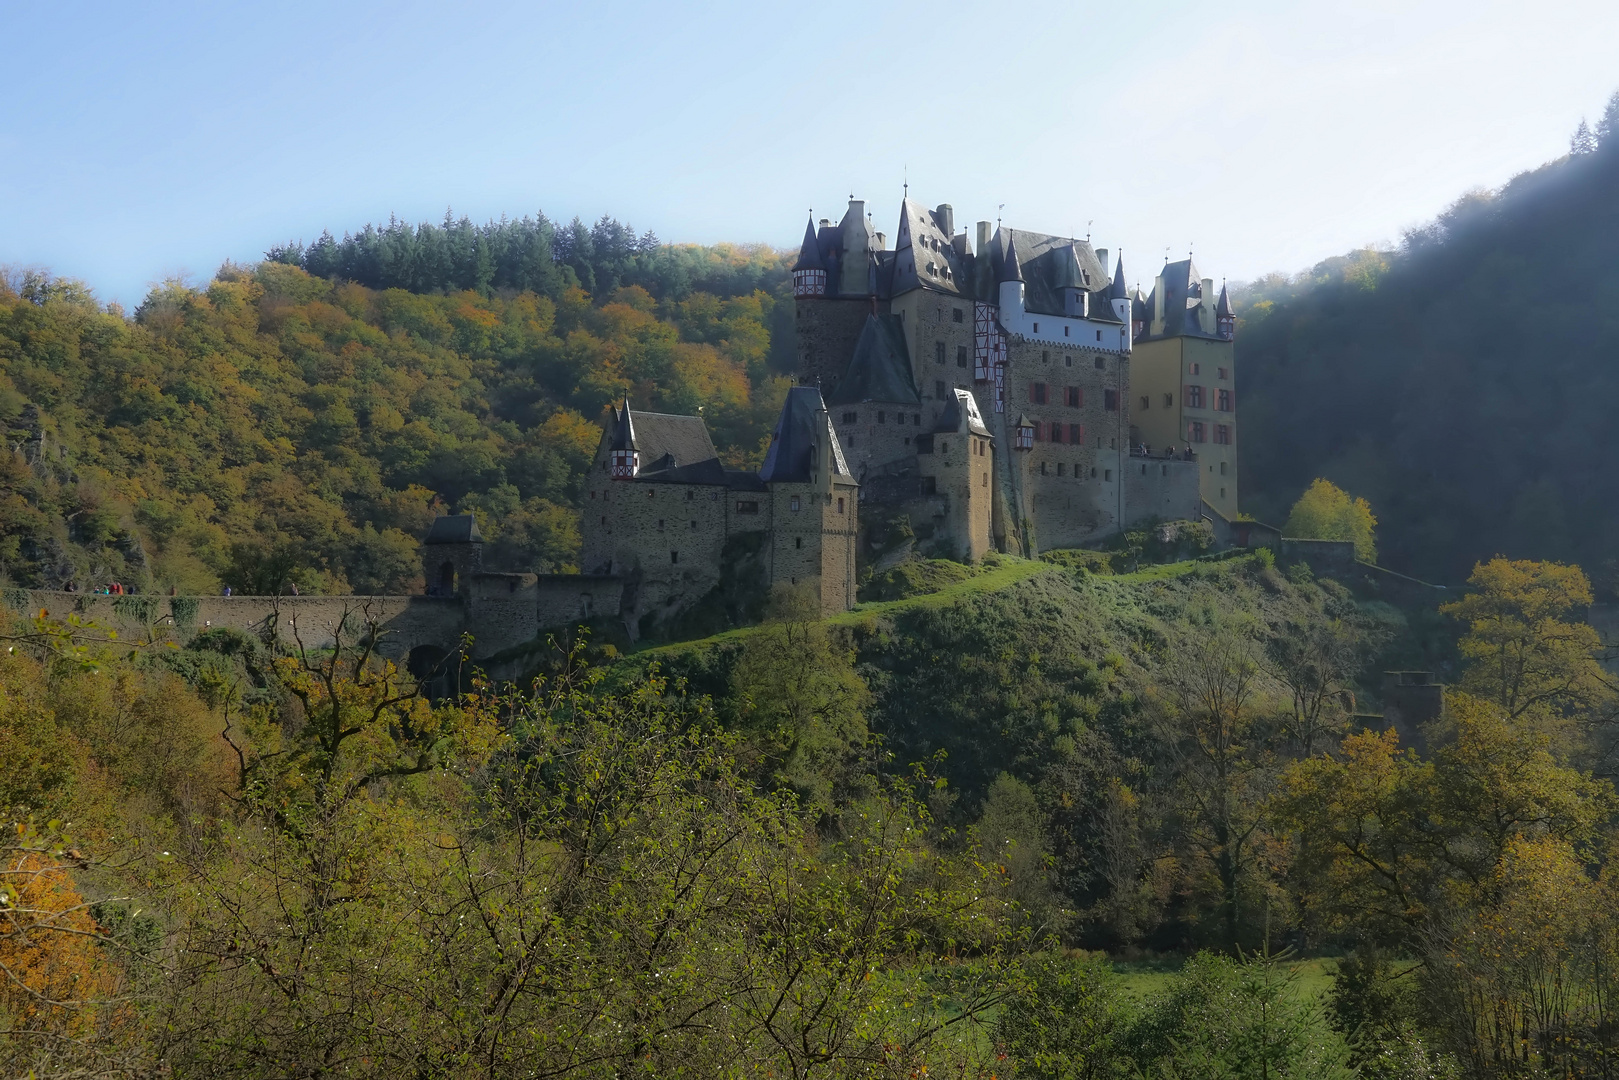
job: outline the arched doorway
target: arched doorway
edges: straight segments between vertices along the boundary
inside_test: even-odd
[[[451,596],[455,594],[456,576],[456,571],[454,563],[446,560],[439,568],[437,592],[442,596]]]

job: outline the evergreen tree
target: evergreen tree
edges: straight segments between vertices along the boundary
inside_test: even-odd
[[[1607,145],[1610,139],[1619,133],[1619,91],[1616,91],[1609,99],[1597,124],[1595,134],[1598,144]]]
[[[1598,144],[1597,139],[1583,117],[1570,140],[1570,155],[1582,155],[1591,153],[1596,149]]]

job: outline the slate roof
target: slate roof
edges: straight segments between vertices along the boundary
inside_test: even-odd
[[[612,407],[611,439],[609,446],[610,450],[636,450],[635,433],[627,398],[622,411],[616,406]]]
[[[1230,302],[1227,288],[1223,282],[1221,289],[1216,310],[1216,317],[1234,315],[1234,310]]]
[[[1110,286],[1107,272],[1090,243],[1053,235],[1003,227],[997,231],[991,245],[991,257],[997,267],[997,280],[1022,280],[1025,284],[1025,309],[1031,313],[1064,316],[1065,310],[1059,290],[1065,281],[1072,280],[1073,267],[1077,266],[1083,288],[1105,297]],[[1118,322],[1107,303],[1090,304],[1091,321]],[[1015,255],[1017,277],[1008,277],[1008,256]]]
[[[659,471],[717,461],[718,456],[702,417],[643,412],[633,414],[633,433],[640,456],[640,472]]]
[[[1161,274],[1164,291],[1164,324],[1161,334],[1151,335],[1151,317],[1156,308],[1156,286],[1146,303],[1149,335],[1158,338],[1185,336],[1205,338],[1218,340],[1217,326],[1201,326],[1201,303],[1202,281],[1191,259],[1165,264]]]
[[[1108,295],[1109,300],[1127,299],[1129,295],[1124,272],[1121,249],[1117,260],[1115,274]]]
[[[826,263],[822,255],[813,217],[811,217],[806,228],[806,232],[798,260],[791,269],[795,270],[826,269]]]
[[[425,540],[426,544],[482,543],[483,539],[477,526],[475,516],[469,512],[468,514],[440,516],[435,519]]]
[[[871,401],[916,404],[921,400],[914,382],[901,318],[888,314],[870,314],[856,344],[847,372],[839,382],[831,400],[831,404],[842,405]]]
[[[953,236],[946,231],[938,214],[907,198],[902,201],[899,229],[895,239],[895,258],[888,295],[899,295],[919,287],[954,295],[971,296],[971,268],[965,255],[956,248]]]
[[[758,478],[765,483],[788,482],[810,482],[814,446],[819,441],[830,447],[832,459],[828,464],[834,475],[851,476],[819,391],[816,387],[798,386],[789,391]]]
[[[961,388],[956,388],[934,430],[935,433],[958,432],[962,429],[964,421],[967,430],[979,435],[990,436],[991,434],[985,425],[972,392]]]

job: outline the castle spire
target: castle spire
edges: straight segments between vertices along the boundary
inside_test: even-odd
[[[1229,341],[1234,340],[1235,322],[1235,313],[1229,299],[1228,291],[1223,280],[1216,310],[1216,316],[1217,334],[1220,339]]]
[[[623,409],[613,408],[613,421],[609,451],[610,476],[615,480],[629,480],[635,477],[639,468],[639,455],[629,403],[626,395]]]
[[[826,294],[827,278],[827,264],[821,253],[812,210],[799,257],[792,269],[795,296],[822,296]]]
[[[1008,240],[1007,252],[1003,260],[1002,270],[999,278],[999,282],[1021,282],[1025,280],[1022,273],[1020,261],[1015,248],[1015,238]]]
[[[821,255],[812,212],[807,224],[805,235],[798,260],[792,268],[793,271],[806,270],[825,270],[825,262]]]
[[[1129,295],[1126,282],[1122,259],[1122,248],[1119,255],[1111,288],[1109,292],[1109,300],[1127,299]]]

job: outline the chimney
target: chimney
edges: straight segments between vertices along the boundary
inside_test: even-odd
[[[886,234],[882,232],[875,232],[875,246],[876,250],[882,251],[886,250]]]
[[[991,223],[987,221],[978,221],[976,225],[977,242],[976,247],[976,255],[983,256],[988,252],[992,236]]]
[[[946,236],[954,236],[954,230],[953,207],[949,204],[940,204],[936,210],[936,219],[941,230]]]
[[[1217,294],[1213,289],[1213,278],[1203,278],[1201,284],[1200,307],[1208,311],[1212,316],[1217,300]]]
[[[1104,274],[1109,274],[1109,269],[1108,265],[1110,251],[1106,248],[1096,248],[1095,252]]]

